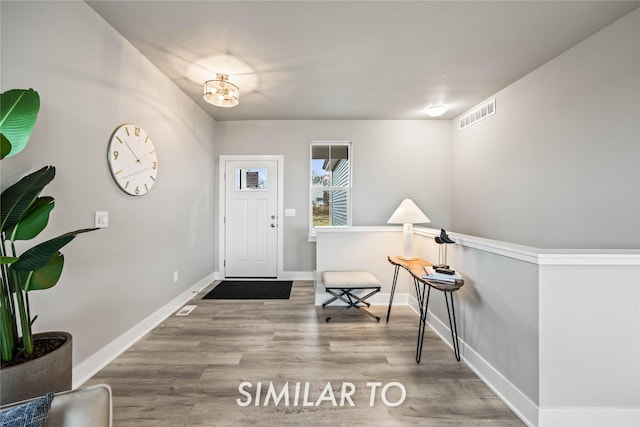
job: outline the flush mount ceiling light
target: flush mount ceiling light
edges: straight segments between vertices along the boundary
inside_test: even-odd
[[[431,117],[438,117],[444,114],[447,110],[447,106],[445,105],[439,104],[441,105],[433,105],[426,108],[426,114]]]
[[[239,88],[228,80],[228,75],[220,73],[216,75],[216,80],[209,80],[204,83],[204,91],[203,98],[209,103],[221,107],[233,107],[239,104]]]

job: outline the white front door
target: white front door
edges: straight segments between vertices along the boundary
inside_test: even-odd
[[[225,216],[224,220],[225,236],[225,277],[277,277],[278,269],[278,165],[276,160],[225,160]]]

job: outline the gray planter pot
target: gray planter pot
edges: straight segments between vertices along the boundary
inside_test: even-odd
[[[48,354],[18,365],[11,366],[0,370],[0,401],[2,405],[43,395],[50,391],[57,392],[72,389],[72,336],[66,332],[54,332],[39,333],[33,335],[34,339],[50,336],[60,337],[66,339],[64,344]]]

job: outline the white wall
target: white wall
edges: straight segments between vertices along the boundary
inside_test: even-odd
[[[326,271],[367,271],[373,274],[381,284],[380,292],[367,300],[370,304],[386,306],[371,310],[382,319],[386,319],[386,308],[391,294],[394,272],[394,266],[388,262],[387,257],[401,253],[402,243],[402,227],[394,226],[386,227],[352,227],[343,229],[321,230],[317,233],[316,305],[320,305],[332,296],[325,291],[322,279],[322,273]],[[407,295],[413,287],[413,283],[408,275],[403,275],[398,278],[396,289],[397,298],[393,300],[398,304],[408,304]],[[341,301],[336,301],[332,305],[341,305]]]
[[[544,248],[640,248],[640,43],[640,8],[632,12],[496,94],[496,114],[463,130],[458,129],[458,120],[453,121],[452,222],[454,230],[464,233]]]
[[[451,220],[450,200],[451,188],[448,167],[450,163],[450,126],[448,121],[228,121],[216,123],[216,154],[225,155],[255,154],[284,155],[284,208],[296,208],[296,217],[284,217],[284,271],[315,271],[315,243],[308,243],[310,162],[309,157],[309,142],[314,141],[351,141],[353,157],[353,226],[384,225],[404,197],[411,197],[423,210],[431,220],[434,227],[449,227]]]
[[[78,365],[214,271],[213,226],[214,163],[213,146],[215,122],[83,2],[2,2],[1,6],[1,87],[3,92],[15,88],[35,88],[41,95],[41,109],[30,143],[22,153],[2,161],[2,187],[7,186],[26,173],[48,164],[56,166],[58,175],[45,192],[55,197],[56,205],[49,225],[42,237],[47,238],[74,229],[93,226],[93,211],[109,211],[109,228],[79,236],[62,251],[66,258],[65,270],[58,285],[54,289],[32,293],[32,312],[39,315],[34,327],[37,331],[62,329],[74,335],[74,367]],[[158,153],[159,170],[156,184],[148,194],[138,198],[127,195],[117,188],[109,173],[106,154],[110,135],[117,126],[127,122],[138,124],[152,137]],[[179,270],[179,283],[173,284],[173,270]]]

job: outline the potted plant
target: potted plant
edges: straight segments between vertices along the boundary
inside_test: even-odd
[[[49,391],[59,391],[71,388],[71,335],[64,332],[33,334],[32,327],[37,317],[32,315],[29,303],[30,292],[48,289],[57,284],[62,272],[65,257],[59,251],[77,235],[94,229],[82,229],[66,233],[23,250],[26,241],[33,239],[45,229],[55,202],[52,197],[40,195],[46,185],[52,181],[55,175],[55,167],[47,166],[27,175],[3,190],[0,199],[0,264],[1,275],[0,298],[0,335],[1,341],[0,400],[2,404],[41,395]],[[40,107],[40,99],[38,93],[32,89],[14,89],[1,94],[0,129],[0,159],[13,156],[23,150],[29,141]]]

